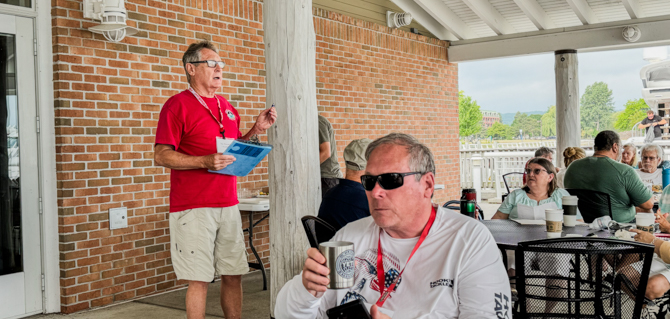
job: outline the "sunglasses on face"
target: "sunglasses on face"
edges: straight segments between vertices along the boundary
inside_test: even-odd
[[[188,62],[194,64],[202,63],[206,63],[208,67],[213,68],[214,68],[218,65],[220,68],[224,68],[225,64],[226,63],[222,61],[208,60],[203,60],[205,61],[200,61]]]
[[[530,175],[532,172],[534,175],[538,175],[542,172],[546,172],[546,170],[537,168],[535,169],[525,169],[525,173],[528,175]]]
[[[372,191],[374,188],[376,183],[380,183],[379,184],[381,188],[387,190],[391,190],[403,186],[404,182],[404,177],[407,176],[419,174],[425,174],[422,172],[411,172],[407,173],[387,173],[379,175],[361,175],[361,182],[366,191]]]
[[[643,156],[642,159],[644,161],[653,161],[657,159],[657,157],[651,157]]]

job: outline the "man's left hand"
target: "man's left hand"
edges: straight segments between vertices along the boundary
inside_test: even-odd
[[[384,314],[380,311],[379,310],[376,304],[372,306],[370,310],[370,314],[372,318],[373,319],[391,319],[390,317]]]
[[[257,129],[262,133],[269,128],[274,124],[277,118],[277,113],[275,107],[270,108],[265,110],[260,113],[256,120],[255,127]]]

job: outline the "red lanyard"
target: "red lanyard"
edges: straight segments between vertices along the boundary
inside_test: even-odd
[[[434,206],[428,221],[422,232],[418,241],[412,251],[405,265],[399,274],[387,288],[385,288],[385,273],[383,263],[383,254],[381,240],[382,231],[380,228],[380,234],[378,242],[377,267],[377,272],[378,282],[381,295],[376,304],[381,308],[386,300],[394,290],[404,271],[412,257],[421,245],[427,236],[429,231],[433,224],[436,217],[436,209]]]
[[[206,104],[202,98],[198,95],[192,87],[189,87],[189,91],[192,93],[205,109],[207,109],[211,115],[215,120],[219,126],[222,133],[221,133],[223,136],[224,126],[222,122],[223,118],[223,114],[220,103],[218,97],[214,96],[216,100],[220,115],[221,120],[215,117],[211,110]]]

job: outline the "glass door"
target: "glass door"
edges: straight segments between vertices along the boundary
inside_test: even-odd
[[[40,255],[40,216],[39,205],[37,147],[35,64],[35,55],[33,43],[33,19],[0,14],[0,319],[24,317],[42,311],[42,271]]]

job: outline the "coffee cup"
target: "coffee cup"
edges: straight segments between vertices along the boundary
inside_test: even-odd
[[[655,229],[654,225],[655,219],[655,215],[652,213],[637,213],[636,216],[636,228],[640,230],[645,231],[652,233],[654,233]]]
[[[354,247],[353,243],[344,241],[332,241],[330,242],[324,242],[319,244],[319,250],[326,259],[326,263],[325,264],[330,270],[328,277],[330,281],[326,288],[333,289],[344,289],[352,287],[354,283],[355,260]]]
[[[563,214],[563,223],[565,227],[575,227],[576,225],[576,215],[569,215],[565,214],[564,216]]]
[[[578,197],[576,196],[563,196],[562,199],[562,205],[564,213],[564,215],[572,215],[576,216],[577,215],[578,205]]]
[[[560,237],[562,231],[563,215],[563,209],[546,209],[545,212],[545,217],[547,233],[555,233],[551,236],[556,236]]]

